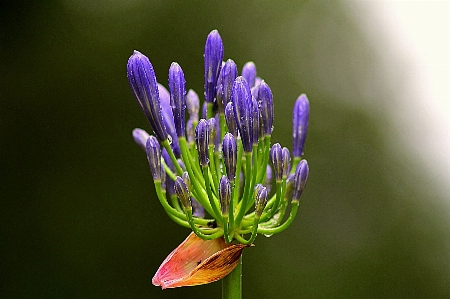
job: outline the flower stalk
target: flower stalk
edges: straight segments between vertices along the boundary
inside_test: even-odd
[[[292,224],[297,213],[300,198],[305,187],[309,171],[308,165],[303,156],[309,118],[309,102],[305,94],[301,94],[295,103],[293,113],[293,139],[292,164],[290,151],[278,143],[271,144],[273,127],[274,111],[273,95],[269,85],[257,75],[255,62],[249,62],[244,65],[240,76],[232,59],[223,62],[224,50],[221,37],[216,29],[207,36],[204,55],[204,103],[201,107],[198,95],[193,89],[187,90],[184,73],[180,65],[175,62],[170,66],[168,83],[169,91],[157,81],[151,62],[146,56],[137,51],[128,59],[127,72],[130,85],[137,102],[150,123],[154,136],[141,129],[134,129],[133,139],[146,153],[155,186],[157,197],[168,216],[179,225],[191,229],[193,233],[167,257],[153,279],[153,283],[165,288],[203,284],[223,278],[223,298],[241,298],[242,258],[242,249],[253,244],[258,234],[271,235],[282,232]],[[202,107],[202,119],[198,116]]]

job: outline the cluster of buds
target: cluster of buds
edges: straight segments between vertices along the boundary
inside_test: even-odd
[[[256,75],[256,66],[252,61],[244,64],[240,77],[234,60],[223,61],[224,50],[222,40],[218,32],[214,30],[207,37],[204,54],[204,103],[201,107],[198,95],[192,90],[187,91],[183,70],[178,63],[172,63],[169,70],[169,91],[157,81],[152,64],[147,57],[136,51],[129,59],[127,67],[128,79],[135,97],[155,133],[153,137],[141,129],[134,129],[133,138],[146,152],[158,198],[169,217],[180,225],[191,229],[199,239],[206,240],[220,239],[223,244],[232,244],[249,245],[253,243],[258,233],[268,235],[279,233],[289,227],[296,215],[300,198],[308,177],[308,164],[302,157],[308,125],[309,113],[309,103],[305,94],[300,95],[295,104],[293,112],[293,144],[292,161],[289,149],[277,143],[271,145],[274,111],[272,92],[268,84]]]

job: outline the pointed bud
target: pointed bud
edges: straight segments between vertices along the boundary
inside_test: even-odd
[[[169,139],[172,150],[177,158],[181,157],[181,152],[178,137],[176,131],[174,120],[172,109],[170,101],[170,95],[166,88],[162,85],[158,83],[159,94],[161,106],[161,112],[163,117],[163,121],[169,136],[170,140]]]
[[[258,93],[257,98],[259,105],[261,109],[261,114],[263,121],[264,132],[267,136],[272,134],[274,114],[273,105],[273,98],[271,90],[269,86],[263,81],[262,81],[258,88]]]
[[[207,102],[213,102],[216,91],[216,86],[223,58],[223,45],[222,40],[217,30],[212,30],[208,36],[206,41],[204,55],[204,62],[205,70],[204,74],[205,90],[205,98]]]
[[[226,107],[225,110],[225,117],[228,129],[231,134],[236,137],[238,132],[236,121],[234,116],[234,112],[233,103],[231,102],[229,102]]]
[[[245,152],[252,152],[253,136],[252,97],[248,84],[244,77],[238,76],[233,84],[232,93],[232,98],[234,114],[238,129],[241,137],[243,148]]]
[[[282,149],[279,143],[275,143],[272,147],[270,151],[270,161],[272,165],[275,179],[276,181],[280,181],[282,180],[283,172],[283,162]]]
[[[289,176],[290,168],[290,153],[288,148],[284,147],[283,147],[282,151],[283,169],[283,178],[287,178],[288,174]]]
[[[158,141],[154,136],[150,136],[147,140],[146,145],[146,152],[148,161],[152,174],[154,180],[161,180],[161,151],[160,146]]]
[[[183,172],[182,177],[182,178],[188,189],[189,190],[193,189],[192,188],[192,186],[190,178],[188,174],[188,172]]]
[[[223,87],[218,81],[218,84],[216,90],[216,103],[218,107],[218,111],[221,112],[225,111],[224,110],[223,101]],[[219,79],[221,78],[219,75]]]
[[[193,143],[195,140],[195,133],[193,124],[193,120],[191,119],[189,119],[186,124],[187,138],[188,143]]]
[[[228,59],[224,65],[221,71],[221,75],[222,97],[222,103],[223,107],[227,107],[225,106],[231,101],[232,87],[234,82],[237,77],[238,73],[237,71],[237,67],[234,61],[230,59]]]
[[[201,166],[207,166],[209,162],[208,155],[209,133],[208,123],[205,119],[201,119],[198,124],[196,128],[196,140],[199,159],[199,162]]]
[[[308,126],[310,108],[308,99],[305,94],[301,94],[297,100],[294,107],[293,116],[293,157],[299,157],[303,156]]]
[[[198,122],[199,116],[199,109],[200,107],[199,98],[197,94],[194,90],[190,89],[187,94],[186,99],[186,104],[188,112],[189,115],[191,120]]]
[[[223,158],[226,169],[227,176],[230,181],[234,180],[236,172],[237,154],[237,148],[236,141],[234,137],[231,133],[227,133],[224,137],[222,144]]]
[[[308,164],[306,160],[301,160],[297,166],[294,179],[293,188],[292,201],[296,201],[298,202],[305,187],[308,178],[309,170]]]
[[[243,67],[241,75],[245,78],[249,85],[251,87],[255,86],[256,70],[256,66],[253,61],[248,61]]]
[[[175,62],[170,65],[169,74],[170,100],[172,108],[177,136],[181,137],[185,135],[185,127],[184,129],[185,121],[186,95],[186,85],[183,71],[179,64]]]
[[[136,143],[145,151],[146,149],[146,144],[148,137],[149,139],[149,135],[146,131],[139,128],[135,128],[132,132],[133,138]]]
[[[267,189],[260,184],[258,184],[256,188],[255,186],[256,191],[255,198],[255,215],[256,217],[260,217],[267,203]]]
[[[209,136],[209,145],[213,145],[215,141],[217,131],[216,120],[215,118],[211,118],[208,120]]]
[[[187,186],[182,177],[177,176],[176,180],[175,181],[175,191],[177,195],[185,209],[190,209],[192,206],[190,196],[190,192]]]
[[[127,74],[132,91],[138,103],[148,120],[155,134],[160,141],[166,140],[168,135],[164,125],[161,113],[159,94],[155,73],[152,65],[146,56],[137,51],[134,51],[133,55],[129,58],[127,66]]]
[[[222,176],[220,180],[219,187],[219,197],[221,205],[221,209],[222,215],[228,215],[229,211],[229,207],[231,199],[232,191],[230,182],[226,176]]]

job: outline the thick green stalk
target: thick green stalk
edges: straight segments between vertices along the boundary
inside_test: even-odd
[[[242,254],[241,256],[238,263],[238,264],[234,270],[228,275],[222,279],[222,299],[241,299],[242,297]]]

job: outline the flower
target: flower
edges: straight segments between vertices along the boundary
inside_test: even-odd
[[[145,55],[135,51],[128,61],[127,74],[132,91],[138,103],[148,120],[155,136],[150,135],[142,129],[134,129],[133,134],[134,141],[146,151],[158,199],[168,216],[179,225],[191,229],[192,233],[164,261],[153,278],[153,284],[166,288],[202,284],[217,280],[225,276],[235,267],[244,247],[252,245],[258,233],[269,236],[283,231],[289,227],[295,218],[309,172],[308,162],[302,158],[309,120],[309,102],[305,94],[301,94],[294,105],[292,122],[293,134],[292,160],[289,149],[271,141],[273,128],[274,106],[272,91],[267,83],[257,75],[255,62],[249,62],[244,65],[240,76],[234,60],[223,61],[224,50],[222,40],[217,30],[213,30],[207,37],[204,54],[204,99],[202,107],[197,93],[191,89],[187,92],[184,72],[175,61],[170,67],[168,84],[170,92],[161,84],[157,82],[153,66]],[[200,106],[202,112],[199,120]]]

